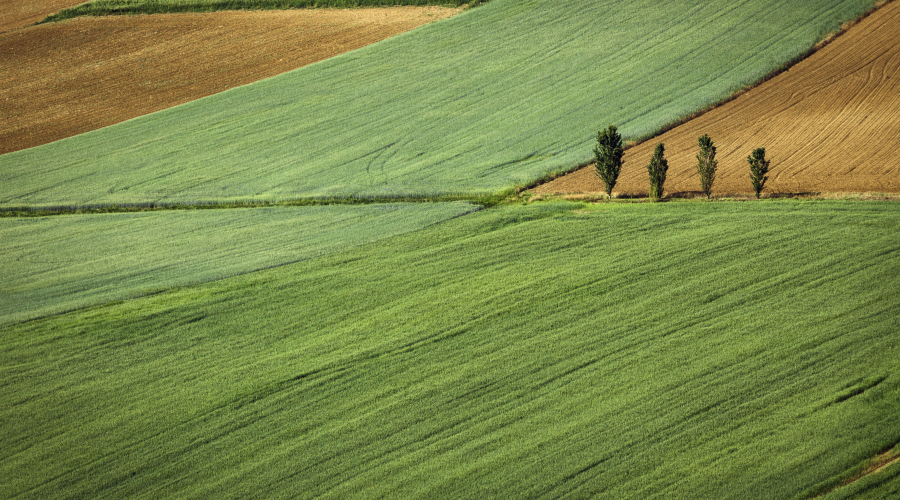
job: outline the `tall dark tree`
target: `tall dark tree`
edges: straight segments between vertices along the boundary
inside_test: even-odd
[[[765,159],[765,148],[757,148],[752,153],[752,155],[747,157],[747,160],[750,165],[750,177],[758,200],[768,178],[766,175],[769,171],[770,161]]]
[[[596,174],[605,184],[607,194],[611,199],[611,193],[616,183],[623,164],[623,157],[624,151],[622,138],[614,125],[609,125],[608,129],[598,131],[597,138],[597,144],[594,149]]]
[[[668,168],[668,163],[664,156],[664,143],[659,143],[656,148],[650,162],[647,167],[650,181],[649,197],[651,201],[655,201],[661,199],[663,194],[664,185]]]
[[[700,177],[701,185],[702,190],[709,200],[710,199],[712,186],[715,179],[715,173],[717,168],[716,149],[708,135],[705,134],[698,139],[700,150],[697,156],[698,163],[697,166],[697,171]]]

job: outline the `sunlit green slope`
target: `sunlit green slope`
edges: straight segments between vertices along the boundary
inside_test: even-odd
[[[809,49],[828,32],[872,6],[873,0],[731,1],[494,0],[488,4],[378,44],[251,85],[49,145],[0,156],[0,206],[77,205],[253,199],[279,200],[309,197],[382,196],[460,193],[493,193],[587,161],[597,129],[614,122],[630,139],[652,133],[663,125],[720,100]]]
[[[598,206],[558,205],[512,206],[477,212],[433,227],[299,263],[0,329],[0,489],[6,498],[606,498],[807,499],[840,483],[872,458],[900,442],[900,211],[896,204],[775,201],[758,203],[678,203]],[[896,490],[896,468],[877,479],[874,493]]]
[[[0,218],[0,297],[0,325],[195,283],[210,281],[318,256],[415,230],[473,211],[478,207],[464,202],[449,203],[261,208],[102,214],[43,217]]]

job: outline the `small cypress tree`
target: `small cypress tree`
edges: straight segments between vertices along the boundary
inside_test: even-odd
[[[769,177],[765,175],[769,172],[770,160],[765,160],[765,148],[757,148],[752,153],[752,155],[747,157],[747,160],[750,165],[750,176],[757,198],[760,199],[760,194],[764,187],[765,183]]]
[[[624,151],[622,138],[614,125],[609,125],[608,129],[598,131],[597,138],[597,144],[594,149],[596,163],[595,164],[596,174],[605,184],[607,194],[611,199],[611,192],[615,185],[623,164],[623,158]]]
[[[710,198],[712,186],[715,179],[715,174],[717,167],[717,160],[715,159],[716,149],[708,135],[705,134],[698,139],[700,150],[697,156],[698,163],[697,166],[697,171],[700,177],[702,191],[706,194],[708,200]]]
[[[650,162],[647,167],[649,175],[650,181],[649,197],[651,201],[655,201],[661,199],[663,195],[663,189],[668,167],[668,163],[664,156],[664,143],[659,143],[656,148]]]

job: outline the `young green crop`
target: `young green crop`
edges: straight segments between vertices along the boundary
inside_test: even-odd
[[[759,203],[537,204],[486,209],[430,228],[294,264],[0,329],[0,489],[9,497],[298,498],[571,498],[809,498],[838,484],[879,453],[900,442],[900,241],[900,207],[889,203],[764,201]]]
[[[654,0],[619,2],[587,0],[494,0],[481,7],[376,44],[260,82],[52,144],[0,156],[0,207],[148,203],[228,202],[234,200],[288,200],[319,197],[413,196],[498,193],[589,161],[596,129],[614,122],[627,140],[649,136],[665,125],[722,100],[807,50],[828,33],[872,6],[873,0],[816,0],[783,3],[764,0],[659,2]]]
[[[476,210],[476,206],[463,202],[355,206],[339,205],[311,207],[173,211],[22,218],[0,218],[0,296],[0,325],[102,303],[130,298],[173,287],[214,280],[306,259],[419,229]]]

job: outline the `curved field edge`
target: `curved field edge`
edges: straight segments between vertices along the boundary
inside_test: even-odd
[[[0,169],[10,173],[0,185],[0,206],[218,200],[249,198],[282,200],[303,198],[361,196],[414,196],[497,193],[587,162],[597,127],[616,122],[629,138],[646,136],[673,120],[724,99],[802,53],[842,23],[868,10],[872,1],[809,2],[799,5],[748,0],[715,7],[699,1],[661,7],[650,1],[630,2],[611,12],[607,2],[518,2],[495,0],[486,5],[386,41],[290,73],[114,126],[37,148],[0,156]]]
[[[41,23],[55,22],[82,16],[133,15],[244,10],[279,10],[309,8],[344,8],[414,6],[433,6],[460,7],[473,3],[462,0],[256,0],[94,0],[74,7],[70,7],[45,18]]]
[[[900,438],[900,372],[897,367],[900,248],[894,236],[900,225],[896,203],[777,202],[755,203],[602,205],[538,204],[481,211],[432,228],[312,260],[129,301],[20,324],[0,330],[0,363],[4,390],[0,392],[0,481],[9,495],[178,498],[237,494],[248,497],[439,497],[794,498],[815,487],[827,488]]]
[[[357,9],[301,9],[289,11],[253,11],[144,16],[85,18],[34,27],[0,35],[0,79],[9,82],[0,89],[0,109],[7,119],[0,122],[0,154],[42,145],[170,107],[302,67],[459,13],[460,9],[433,7],[397,7]]]
[[[82,2],[82,0],[46,0],[39,2],[35,2],[31,0],[0,0],[0,33],[11,31],[37,23],[48,16],[63,9],[75,6]]]
[[[5,298],[0,304],[0,326],[104,303],[128,299],[177,287],[216,280],[321,256],[413,231],[471,212],[480,208],[465,202],[446,203],[260,208],[217,210],[197,210],[11,218],[0,219],[0,251],[4,256],[0,269],[0,294]]]
[[[718,146],[719,167],[713,188],[716,195],[753,193],[746,159],[754,148],[765,147],[772,166],[764,194],[769,196],[826,192],[849,193],[900,193],[900,164],[894,152],[900,144],[900,122],[895,118],[900,112],[900,82],[894,77],[900,70],[900,51],[894,41],[900,36],[900,1],[882,5],[808,57],[784,72],[728,102],[628,150],[625,155],[625,164],[616,185],[615,195],[646,196],[648,188],[646,166],[657,143],[665,143],[669,169],[665,186],[669,196],[691,196],[700,190],[696,169],[697,137],[707,133]],[[534,194],[600,193],[605,190],[592,165],[535,187]]]

